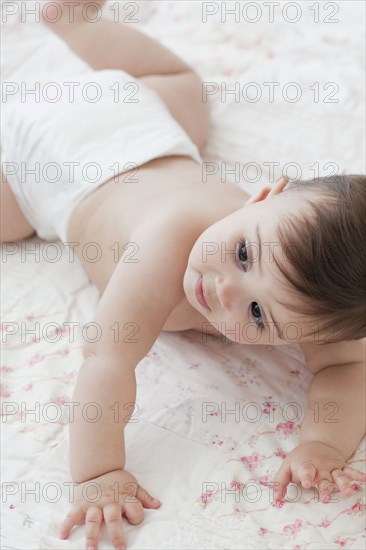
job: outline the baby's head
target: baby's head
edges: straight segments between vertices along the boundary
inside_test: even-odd
[[[300,202],[304,201],[304,209],[301,215],[289,213],[284,222],[278,224],[277,235],[281,247],[285,247],[289,241],[293,243],[294,254],[290,262],[276,262],[277,266],[287,281],[304,301],[302,312],[316,320],[319,325],[319,341],[325,343],[362,338],[366,336],[366,248],[366,177],[362,175],[337,175],[306,181],[297,181],[288,186],[283,193],[283,199],[292,197]],[[294,312],[297,307],[287,304]]]
[[[211,324],[231,340],[242,343],[279,344],[307,342],[328,343],[366,337],[365,309],[366,299],[366,255],[365,251],[366,229],[366,177],[362,175],[338,175],[305,181],[301,180],[288,184],[284,191],[270,196],[263,192],[248,201],[243,207],[209,227],[201,235],[192,249],[184,279],[184,286],[188,301],[206,317]],[[195,286],[201,274],[204,293],[209,309],[199,304],[195,292]]]

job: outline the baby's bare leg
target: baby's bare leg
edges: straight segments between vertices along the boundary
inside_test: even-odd
[[[70,5],[59,0],[59,5],[55,6],[55,1],[51,2],[42,10],[43,20],[47,26],[65,40],[71,49],[94,69],[120,69],[137,78],[148,75],[158,74],[163,75],[183,72],[192,69],[189,65],[164,46],[135,28],[132,23],[127,24],[117,23],[103,18],[93,23],[93,16],[89,12],[92,8],[92,4],[86,0],[82,0],[78,6],[72,4],[73,10],[71,11]],[[102,9],[104,2],[100,0],[98,3]],[[57,21],[59,14],[63,16]]]
[[[75,13],[71,16],[66,4],[60,1],[59,12],[62,8],[62,18],[56,23],[47,22],[46,16],[51,20],[57,20],[57,7],[53,1],[48,8],[43,10],[44,22],[65,41],[73,51],[93,68],[97,70],[108,69],[124,70],[157,92],[165,103],[172,115],[188,134],[199,150],[203,150],[207,141],[209,129],[209,112],[208,103],[202,100],[202,83],[200,78],[191,67],[163,45],[136,29],[130,26],[101,19],[95,23],[88,23],[83,15],[83,8],[90,3],[83,0],[80,6],[75,8]],[[100,0],[98,4],[102,5],[104,1]]]

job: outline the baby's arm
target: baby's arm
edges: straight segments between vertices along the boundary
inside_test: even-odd
[[[355,348],[353,362],[326,367],[316,373],[310,384],[308,395],[308,408],[302,426],[300,438],[300,442],[313,441],[320,441],[338,450],[346,460],[353,454],[365,432],[365,376],[366,372],[364,358],[364,340],[360,340],[350,344]],[[360,351],[360,357],[357,361],[357,347]]]
[[[350,480],[366,481],[366,476],[346,465],[346,461],[352,456],[365,432],[365,384],[366,380],[365,355],[365,339],[360,340],[323,345],[310,344],[304,348],[308,366],[315,374],[310,384],[308,396],[308,405],[300,434],[300,444],[288,455],[276,477],[276,481],[280,483],[277,493],[280,497],[281,492],[292,479],[296,482],[301,481],[305,489],[314,485],[318,487],[321,498],[327,501],[335,485],[348,497],[352,492]]]
[[[75,407],[75,419],[70,424],[70,467],[73,481],[81,483],[115,471],[115,477],[107,478],[111,486],[114,482],[123,483],[126,478],[119,475],[125,466],[125,455],[123,429],[134,407],[136,390],[134,368],[152,347],[171,311],[184,296],[182,283],[188,257],[195,240],[187,231],[187,222],[172,213],[167,213],[158,219],[157,215],[148,220],[133,233],[129,241],[137,244],[136,263],[126,261],[126,253],[122,256],[97,307],[95,319],[100,328],[101,336],[97,343],[84,345],[85,360],[76,385],[73,402],[81,404]],[[114,494],[108,496],[106,492],[96,503],[79,500],[68,521],[65,537],[73,526],[81,521],[91,506],[103,510],[112,503]],[[84,405],[95,402],[102,418],[94,423],[81,413]],[[125,511],[123,502],[119,502],[119,517]],[[90,407],[90,417],[95,416],[96,407]]]

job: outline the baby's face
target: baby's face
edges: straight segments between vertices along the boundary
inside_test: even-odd
[[[294,210],[299,209],[299,197],[287,196],[283,193],[245,206],[212,225],[201,234],[192,249],[183,281],[184,290],[189,303],[208,319],[206,320],[229,339],[239,343],[284,345],[309,340],[308,336],[311,320],[293,312],[278,302],[296,303],[296,297],[273,260],[274,255],[281,263],[290,262],[294,249],[282,250],[276,235],[276,224],[285,216],[288,209]],[[196,287],[202,275],[203,291],[208,307],[199,303],[196,294]],[[280,329],[278,335],[275,325]]]

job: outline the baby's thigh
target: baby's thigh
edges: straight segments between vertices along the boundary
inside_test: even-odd
[[[187,71],[182,73],[170,75],[151,75],[139,78],[139,80],[159,94],[172,115],[183,128],[200,151],[203,150],[207,142],[210,124],[209,119],[209,111],[208,102],[203,102],[202,97],[202,83],[198,75],[192,71]]]

